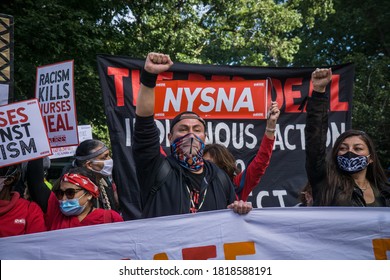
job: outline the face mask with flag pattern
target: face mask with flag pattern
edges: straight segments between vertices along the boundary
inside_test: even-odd
[[[196,171],[200,170],[203,166],[204,162],[203,161],[203,152],[205,145],[203,141],[199,137],[192,133],[189,133],[185,135],[174,140],[171,146],[171,152],[174,158],[178,161],[180,165],[187,169],[191,171]]]

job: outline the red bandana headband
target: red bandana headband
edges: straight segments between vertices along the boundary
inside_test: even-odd
[[[72,184],[76,185],[86,190],[91,193],[94,198],[95,196],[95,198],[99,196],[99,190],[98,188],[89,178],[79,174],[66,173],[63,177],[61,181],[64,182],[68,182]]]

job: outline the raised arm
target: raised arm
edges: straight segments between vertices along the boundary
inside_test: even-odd
[[[133,137],[133,146],[132,150],[137,173],[137,178],[140,184],[141,196],[144,204],[147,199],[151,188],[155,186],[156,174],[155,170],[161,166],[161,163],[165,157],[161,153],[161,146],[159,140],[159,131],[154,120],[154,107],[155,103],[154,88],[156,84],[157,75],[169,69],[173,63],[167,54],[149,53],[145,61],[145,64],[141,74],[141,83],[137,102],[136,113],[136,118]]]
[[[265,135],[270,139],[274,139],[275,138],[274,135],[275,134],[277,121],[280,115],[280,111],[278,105],[279,104],[275,101],[272,101],[269,110],[269,112],[266,127]]]
[[[49,196],[50,198],[51,190],[47,186],[44,181],[44,176],[43,159],[42,158],[34,160],[28,162],[26,176],[28,188],[30,195],[33,201],[37,203],[41,208],[44,213],[46,213],[48,204]]]
[[[308,99],[307,108],[307,115],[305,131],[306,151],[306,170],[309,182],[312,188],[314,204],[318,205],[324,188],[327,186],[326,179],[326,142],[328,126],[328,98],[325,93],[326,87],[331,80],[332,74],[331,69],[316,69],[312,74],[313,92],[312,96]]]
[[[157,77],[157,75],[168,70],[173,63],[168,55],[157,53],[149,53],[145,61],[144,69],[142,70],[141,77],[141,83],[137,102],[136,111],[136,115],[143,117],[153,116],[154,112],[155,98],[154,93],[154,89]]]
[[[280,113],[277,102],[272,102],[269,111],[266,127],[265,135],[262,140],[258,151],[254,159],[250,163],[247,167],[246,172],[242,172],[235,178],[234,183],[238,186],[240,186],[242,176],[245,176],[243,188],[239,196],[242,200],[246,201],[251,191],[257,186],[265,172],[265,171],[269,164],[272,155],[273,147],[275,139],[276,124],[279,117]]]

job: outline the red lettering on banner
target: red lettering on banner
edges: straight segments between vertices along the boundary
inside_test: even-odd
[[[188,80],[191,81],[202,81],[206,80],[206,77],[204,75],[200,74],[193,73],[189,73],[188,76]]]
[[[138,70],[132,70],[131,77],[132,82],[133,100],[133,106],[136,106],[138,97],[138,94],[140,86],[140,71]],[[157,77],[157,81],[166,80],[172,80],[173,76],[173,72],[166,72],[159,74]]]
[[[285,108],[285,112],[292,113],[300,113],[300,109],[299,111],[298,108],[301,104],[295,104],[294,100],[295,98],[300,99],[302,96],[302,92],[300,91],[293,90],[294,85],[295,86],[301,86],[302,84],[302,78],[290,78],[286,80],[285,87],[285,100],[286,104]]]
[[[114,81],[115,89],[117,104],[118,107],[124,106],[124,94],[123,77],[129,77],[129,69],[123,68],[108,67],[107,71],[109,76],[114,76]]]
[[[164,72],[160,74],[159,74],[157,78],[157,81],[170,80],[174,79],[173,78],[173,72]]]
[[[135,107],[137,103],[139,89],[140,87],[140,71],[138,70],[132,70],[131,73],[132,86],[133,96],[133,106]]]
[[[216,246],[213,245],[211,246],[196,247],[190,248],[186,248],[182,250],[182,254],[183,260],[206,260],[211,258],[215,258],[217,256],[216,251]]]
[[[249,255],[254,255],[256,252],[255,243],[251,241],[241,242],[227,243],[223,244],[225,260],[236,260],[236,256]],[[187,248],[182,248],[182,260],[205,260],[217,257],[217,249],[216,245],[210,245],[206,246],[202,246]],[[169,260],[168,255],[164,252],[154,254],[153,259],[156,260]]]
[[[230,81],[230,76],[216,75],[212,75],[211,78],[211,80],[216,81]]]
[[[302,100],[303,94],[301,90],[293,90],[294,86],[302,88],[303,84],[303,78],[297,78],[290,78],[286,80],[284,87],[282,85],[282,81],[278,79],[272,79],[273,85],[276,95],[268,94],[267,95],[269,105],[273,98],[275,98],[281,108],[285,104],[285,112],[292,113],[302,113],[298,109],[301,103],[296,100]],[[117,102],[117,106],[124,106],[124,77],[129,77],[129,69],[121,68],[108,67],[108,75],[114,76],[115,89]],[[348,101],[342,102],[339,99],[339,83],[340,75],[333,75],[330,92],[331,93],[330,104],[330,111],[348,111]],[[133,106],[136,106],[137,102],[138,93],[140,85],[139,81],[140,75],[140,70],[131,70],[131,76],[133,95]],[[249,81],[240,76],[212,75],[211,78],[212,81]],[[188,73],[188,81],[202,81],[206,82],[206,76],[198,73]],[[173,72],[165,72],[157,76],[157,81],[168,81],[173,79]],[[206,107],[212,105],[210,94],[215,94],[203,92],[203,96],[205,99]],[[199,93],[193,92],[189,93],[184,91],[183,96],[189,97]],[[308,97],[311,95],[313,87],[310,81]],[[175,114],[185,108],[180,108],[178,112],[176,107]],[[165,117],[165,114],[160,114],[160,117]],[[229,109],[226,105],[225,109]],[[0,127],[1,125],[1,117],[0,119]],[[241,100],[247,102],[249,101]]]
[[[339,85],[340,75],[332,75],[331,89],[330,92],[330,110],[333,111],[348,111],[348,102],[341,102],[339,99]]]

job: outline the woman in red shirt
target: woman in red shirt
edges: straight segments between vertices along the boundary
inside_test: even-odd
[[[225,171],[229,176],[236,188],[236,194],[238,198],[246,202],[250,193],[257,185],[258,185],[268,166],[271,158],[275,139],[276,124],[280,114],[277,102],[273,101],[269,109],[269,115],[267,120],[265,134],[263,138],[259,149],[256,155],[250,163],[245,171],[240,172],[236,164],[234,156],[226,147],[221,144],[207,144],[204,150],[203,158],[212,162]],[[243,184],[241,184],[241,180],[243,180]]]
[[[11,165],[13,166],[1,167],[0,170],[0,237],[5,237],[39,232],[46,231],[43,213],[39,206],[35,203],[20,197],[20,193],[12,190],[12,189],[20,177],[21,172],[20,165]]]
[[[52,230],[91,225],[124,221],[122,218],[115,210],[106,210],[94,207],[93,202],[99,195],[99,190],[94,180],[93,174],[89,171],[82,168],[78,168],[72,169],[61,177],[59,185],[54,187],[52,192],[47,188],[43,181],[43,168],[41,159],[29,162],[27,170],[27,178],[29,190],[32,199],[40,205],[45,215],[45,220],[48,230]]]

